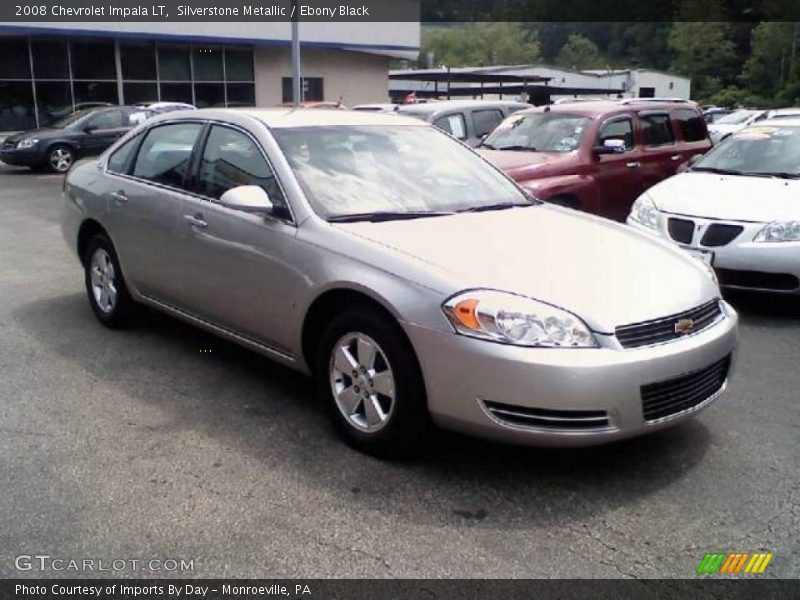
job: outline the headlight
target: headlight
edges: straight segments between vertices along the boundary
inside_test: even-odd
[[[36,145],[40,141],[36,138],[28,138],[18,141],[17,148],[30,148]]]
[[[467,336],[514,345],[544,347],[598,347],[597,341],[587,326],[575,315],[545,303],[514,294],[490,290],[476,290],[460,293],[443,304],[443,310],[457,332]]]
[[[649,195],[643,193],[633,204],[629,217],[632,220],[646,227],[657,230],[659,222],[659,212]]]
[[[787,222],[773,222],[767,225],[762,229],[758,233],[754,238],[754,242],[793,242],[800,241],[800,221],[791,221]]]

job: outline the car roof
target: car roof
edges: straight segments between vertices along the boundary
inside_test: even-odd
[[[380,125],[391,126],[430,126],[424,122],[410,117],[398,116],[394,113],[385,113],[334,109],[280,108],[209,108],[190,111],[181,111],[169,113],[153,118],[149,122],[172,120],[194,120],[198,119],[225,120],[231,117],[244,116],[256,119],[272,129],[300,127],[346,126]]]
[[[747,131],[751,129],[755,129],[766,126],[770,126],[782,128],[795,127],[800,127],[800,113],[798,113],[797,117],[788,118],[788,117],[777,119],[766,119],[750,125],[741,131]]]
[[[437,112],[447,110],[463,110],[483,107],[490,108],[494,107],[529,106],[528,104],[519,101],[497,100],[443,100],[441,101],[429,102],[425,103],[401,105],[397,112],[402,112],[406,111],[410,112],[431,114]]]
[[[672,109],[690,109],[699,112],[696,106],[689,102],[676,102],[672,101],[664,102],[650,101],[621,103],[611,100],[598,100],[600,101],[568,103],[535,107],[520,112],[525,113],[556,112],[580,115],[593,118],[601,116],[629,113],[633,111],[668,111]]]

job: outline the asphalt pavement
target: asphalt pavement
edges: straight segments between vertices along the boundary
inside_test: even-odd
[[[775,553],[764,577],[800,577],[800,299],[739,295],[730,297],[742,318],[740,357],[727,395],[692,422],[664,433],[597,448],[564,451],[501,446],[443,433],[427,457],[405,462],[385,462],[359,454],[338,441],[314,399],[310,381],[265,359],[166,316],[148,312],[126,331],[108,331],[95,320],[85,298],[80,265],[68,250],[58,228],[62,177],[0,166],[0,577],[91,576],[108,572],[45,569],[18,570],[20,555],[111,562],[156,559],[193,561],[191,572],[127,567],[110,573],[123,576],[496,578],[515,577],[692,577],[705,552],[766,551]]]

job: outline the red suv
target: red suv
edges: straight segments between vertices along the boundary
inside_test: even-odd
[[[633,202],[644,190],[675,173],[678,167],[696,155],[700,155],[712,148],[705,122],[694,103],[679,101],[624,100],[619,102],[588,102],[553,105],[529,109],[515,113],[502,122],[481,144],[479,152],[539,198],[621,221],[626,218]]]

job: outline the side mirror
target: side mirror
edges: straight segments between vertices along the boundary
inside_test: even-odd
[[[621,139],[612,138],[604,140],[603,145],[594,147],[593,149],[594,153],[599,155],[606,154],[616,154],[625,152],[625,141]]]
[[[90,134],[97,130],[99,128],[96,126],[91,124],[87,124],[83,129],[84,133]]]
[[[271,214],[273,210],[274,206],[267,193],[263,188],[253,185],[243,185],[231,189],[222,194],[220,198],[220,203],[224,206],[231,209],[251,213],[258,213]]]

